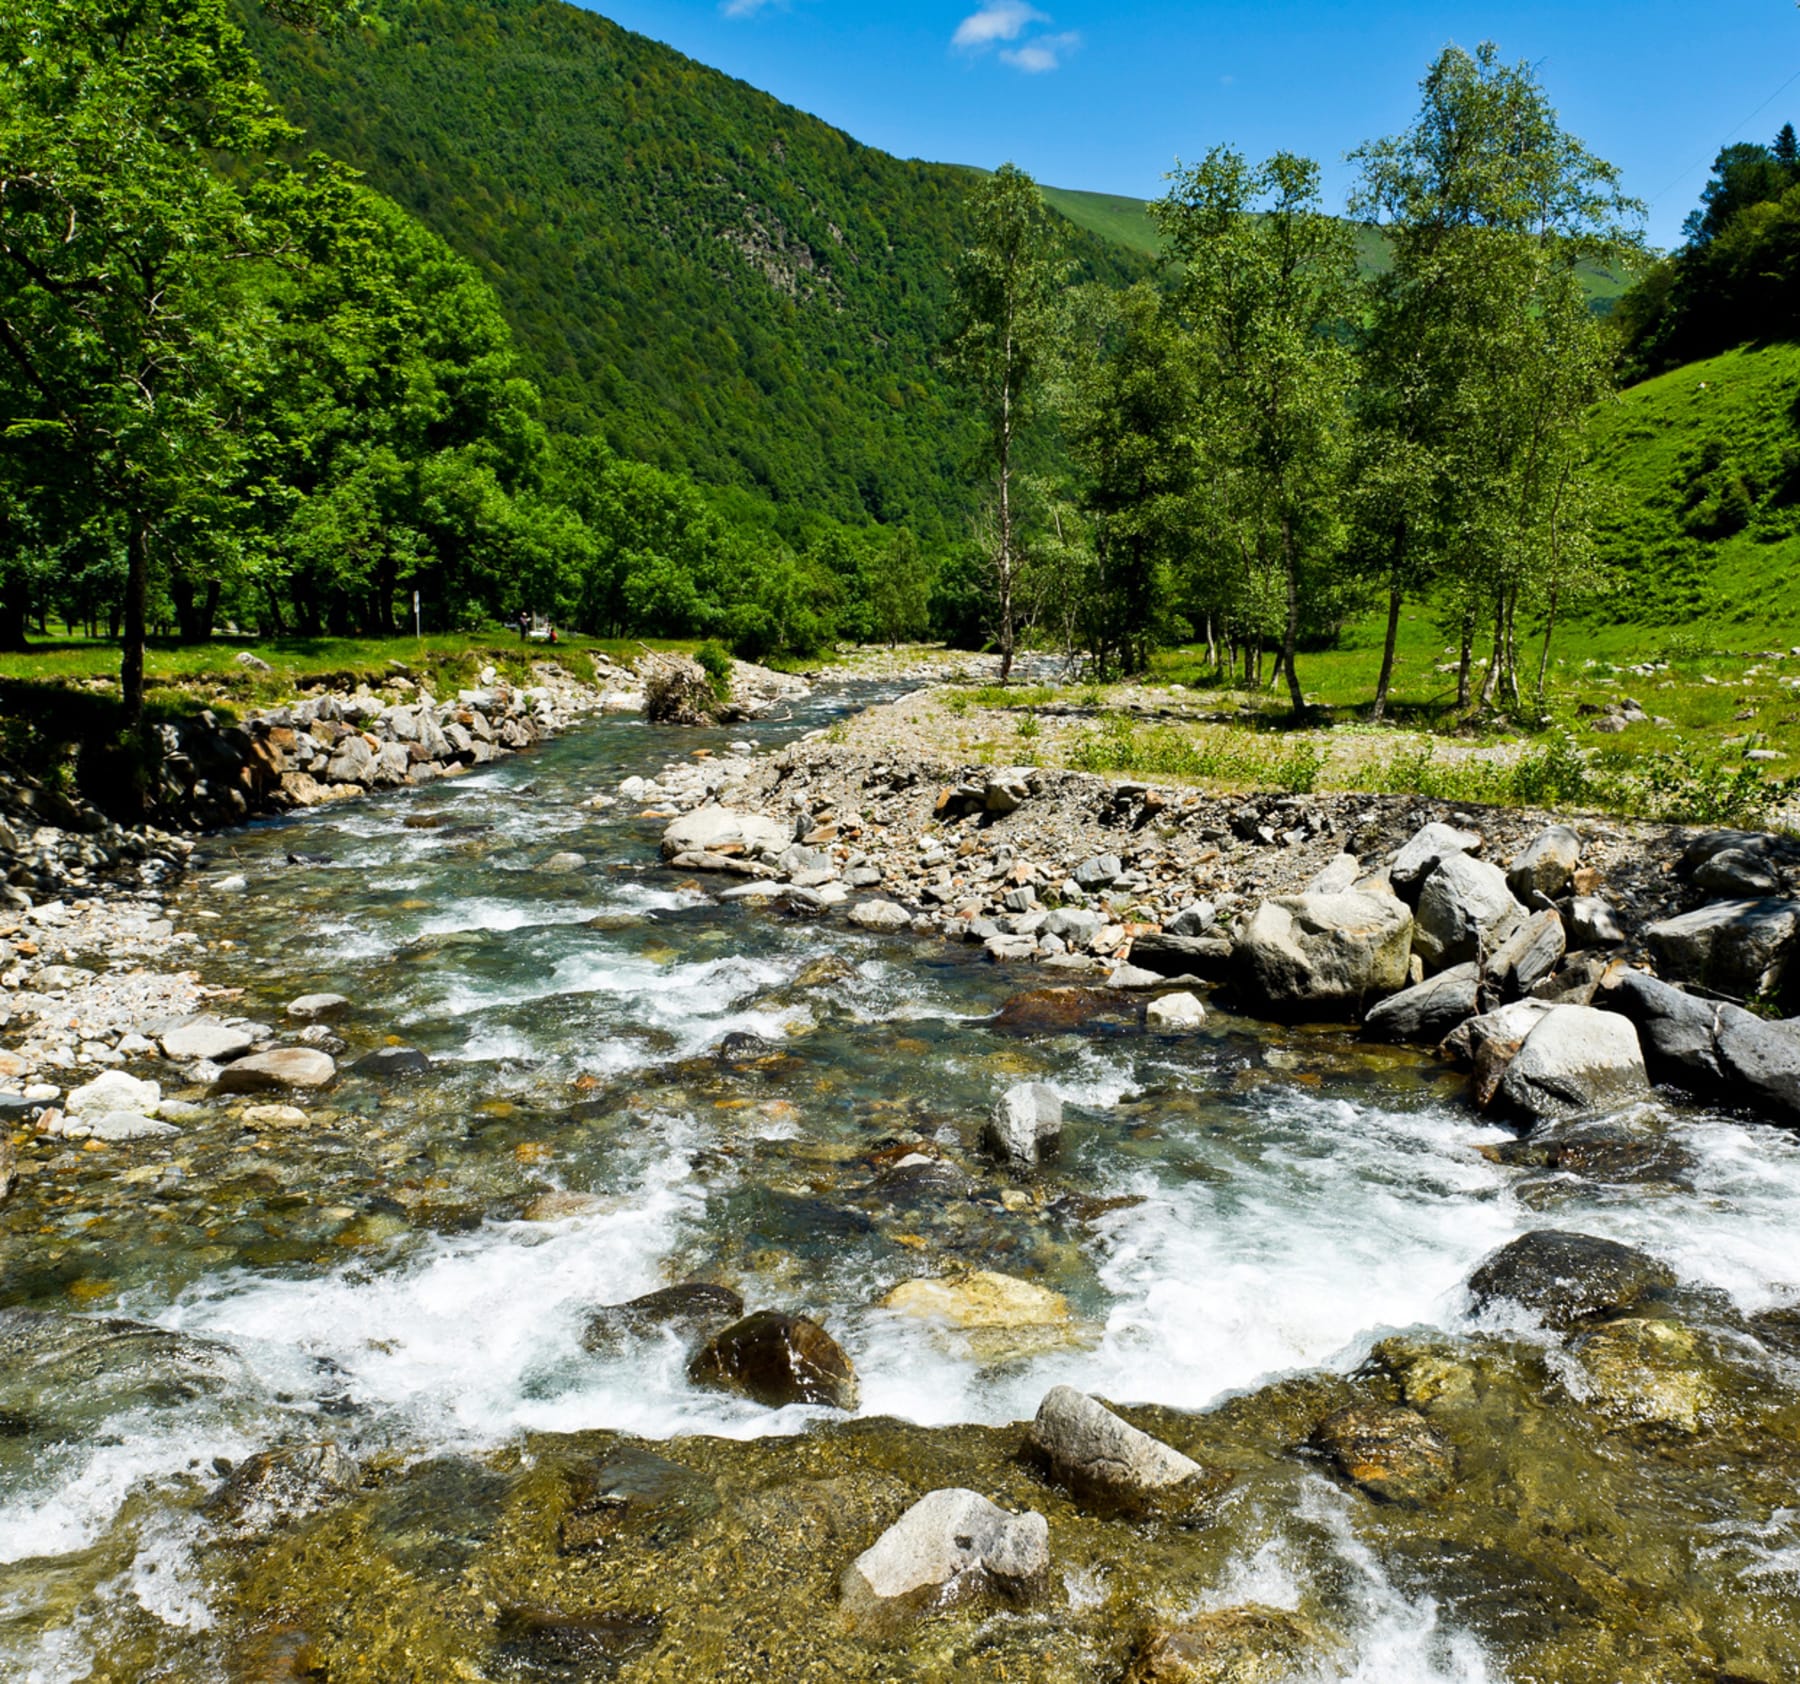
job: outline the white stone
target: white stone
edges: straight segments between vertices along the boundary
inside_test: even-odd
[[[161,1089],[158,1082],[136,1079],[121,1071],[109,1071],[69,1094],[65,1109],[70,1116],[100,1116],[117,1112],[130,1112],[153,1118],[161,1102]]]

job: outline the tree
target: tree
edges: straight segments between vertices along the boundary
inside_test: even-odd
[[[1120,294],[1098,286],[1083,288],[1074,298],[1058,396],[1064,436],[1077,475],[1076,498],[1091,522],[1092,569],[1075,608],[1076,635],[1098,675],[1142,671],[1170,610],[1173,569],[1191,551],[1195,460],[1192,440],[1195,394],[1187,347],[1156,289],[1142,284]]]
[[[1339,495],[1346,415],[1354,368],[1346,336],[1355,308],[1355,257],[1348,227],[1322,212],[1317,164],[1284,152],[1253,168],[1230,148],[1215,148],[1199,166],[1175,172],[1168,195],[1152,209],[1182,278],[1176,296],[1197,372],[1198,477],[1213,522],[1238,554],[1245,572],[1274,580],[1281,597],[1281,661],[1295,715],[1305,712],[1296,660],[1304,599],[1324,579],[1340,545]]]
[[[971,208],[976,238],[953,270],[955,325],[948,358],[980,415],[984,435],[983,466],[993,485],[994,508],[991,556],[992,621],[1001,656],[1000,682],[1010,677],[1019,629],[1017,612],[1022,550],[1015,498],[1018,445],[1036,410],[1043,357],[1052,331],[1054,303],[1063,280],[1059,237],[1033,178],[1009,163],[976,188]]]
[[[1602,330],[1580,300],[1574,272],[1579,262],[1623,263],[1638,245],[1625,223],[1640,208],[1620,194],[1617,172],[1565,133],[1529,65],[1505,66],[1490,43],[1471,53],[1448,47],[1427,71],[1419,114],[1411,129],[1352,154],[1361,171],[1351,210],[1381,226],[1393,253],[1392,269],[1374,282],[1361,342],[1352,557],[1388,594],[1388,626],[1373,715],[1386,711],[1402,602],[1437,578],[1447,581],[1461,639],[1457,701],[1469,705],[1474,638],[1482,613],[1493,613],[1496,643],[1485,692],[1511,667],[1512,628],[1522,596],[1536,575],[1527,558],[1541,552],[1540,523],[1557,507],[1563,551],[1580,542],[1568,523],[1588,502],[1565,477],[1581,473],[1575,442],[1605,384]],[[1545,488],[1553,460],[1566,495],[1546,501]]]
[[[254,285],[253,266],[283,248],[283,172],[267,161],[293,133],[265,96],[226,0],[12,0],[0,23],[0,352],[10,363],[5,434],[9,448],[38,452],[40,495],[85,503],[124,555],[122,697],[127,729],[141,719],[147,598],[153,569],[174,526],[204,527],[247,448],[233,420],[264,369],[266,311]],[[213,166],[222,154],[238,166],[230,173]]]

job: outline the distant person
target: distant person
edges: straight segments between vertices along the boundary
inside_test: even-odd
[[[518,626],[521,643],[527,640],[530,627],[530,615],[523,607],[518,614]]]
[[[548,636],[548,642],[553,646],[558,643],[558,636],[553,621],[549,627]]]

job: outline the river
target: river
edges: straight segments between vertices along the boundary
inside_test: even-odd
[[[0,1245],[6,1305],[58,1312],[61,1346],[13,1366],[0,1423],[0,1672],[20,1680],[331,1676],[245,1667],[230,1631],[241,1558],[223,1559],[208,1492],[256,1451],[331,1438],[383,1467],[498,1454],[547,1436],[607,1431],[660,1441],[817,1435],[833,1412],[799,1405],[775,1411],[691,1384],[675,1338],[588,1351],[582,1330],[592,1310],[690,1277],[729,1281],[751,1305],[803,1310],[832,1330],[861,1376],[862,1416],[943,1428],[1024,1420],[1059,1381],[1118,1401],[1204,1412],[1314,1369],[1346,1377],[1395,1332],[1480,1336],[1463,1286],[1478,1260],[1526,1229],[1554,1224],[1642,1246],[1743,1317],[1800,1301],[1800,1140],[1792,1133],[1660,1103],[1625,1119],[1653,1166],[1609,1181],[1503,1161],[1512,1135],[1473,1114],[1436,1060],[1323,1029],[1277,1029],[1214,1012],[1197,1035],[1162,1038],[1104,1014],[1069,1033],[1010,1032],[994,1014],[1040,980],[961,949],[783,917],[676,878],[656,854],[662,824],[620,804],[588,805],[677,752],[747,737],[768,749],[869,695],[821,693],[786,723],[675,737],[619,719],[582,727],[536,752],[406,796],[346,804],[214,839],[174,915],[214,944],[207,975],[245,990],[236,1011],[271,1024],[303,992],[344,993],[352,1054],[393,1041],[430,1055],[428,1075],[384,1083],[348,1073],[304,1126],[197,1122],[173,1145],[81,1155],[9,1216]],[[1248,1519],[1206,1596],[1298,1606],[1326,1562],[1347,1650],[1320,1676],[1466,1684],[1511,1678],[1504,1633],[1394,1574],[1339,1488],[1312,1472],[1285,1511]],[[1060,1293],[1070,1318],[1054,1326],[957,1335],[878,1303],[899,1281],[967,1267],[1004,1271]],[[1001,1088],[1024,1079],[1054,1086],[1069,1116],[1063,1158],[1036,1187],[939,1175],[930,1159],[973,1164],[978,1121]],[[1760,1590],[1800,1591],[1800,1474],[1791,1505],[1756,1505],[1684,1547]],[[96,1361],[69,1346],[68,1312],[180,1334],[168,1352]],[[548,858],[571,850],[585,866],[546,873]],[[211,887],[228,872],[248,880],[238,896]]]

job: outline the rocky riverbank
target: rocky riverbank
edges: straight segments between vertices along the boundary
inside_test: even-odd
[[[1800,1023],[1775,1021],[1789,992],[1788,965],[1800,936],[1796,844],[1775,833],[1713,832],[1352,794],[1229,796],[1028,766],[972,766],[813,740],[764,757],[709,757],[623,784],[617,797],[672,817],[662,847],[672,869],[740,880],[722,892],[799,916],[841,916],[866,929],[979,943],[994,961],[1040,965],[1060,983],[1181,998],[1149,1007],[1162,1025],[1199,1021],[1203,986],[1249,1014],[1360,1023],[1368,1037],[1433,1045],[1471,1068],[1476,1102],[1525,1118],[1564,1117],[1648,1092],[1651,1078],[1780,1120],[1800,1120]]]

